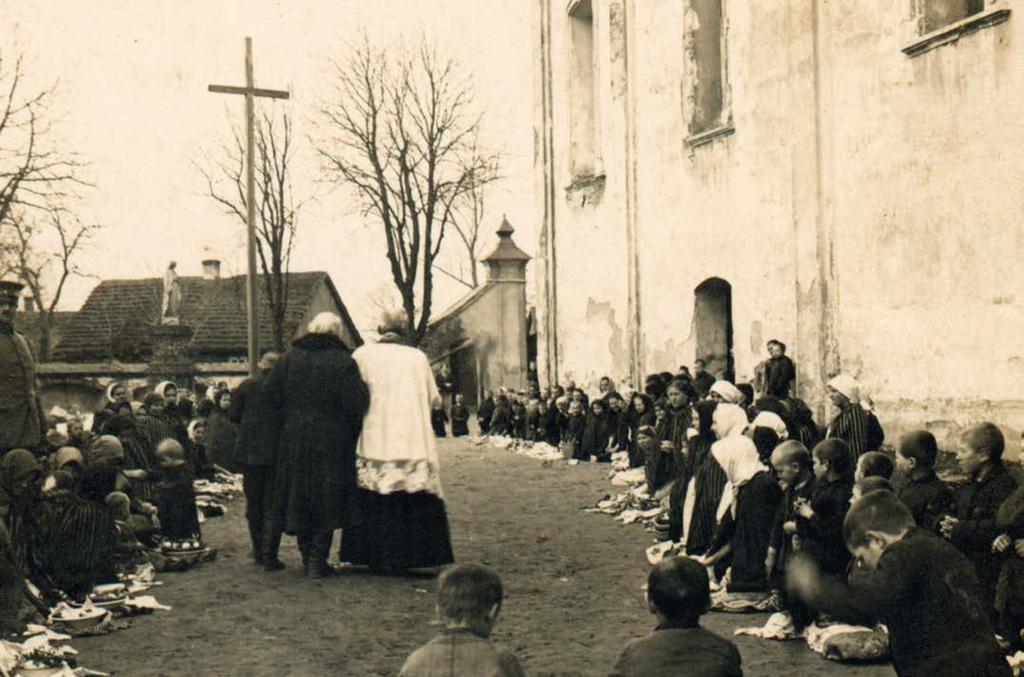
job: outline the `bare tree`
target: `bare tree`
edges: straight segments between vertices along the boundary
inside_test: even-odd
[[[6,237],[2,244],[4,261],[0,266],[21,279],[30,290],[41,316],[38,359],[46,362],[50,357],[55,314],[67,281],[71,276],[86,276],[74,260],[100,226],[96,224],[83,224],[73,215],[60,208],[52,208],[46,211],[45,222],[20,210],[8,212]]]
[[[7,228],[13,211],[19,209],[48,211],[72,197],[76,187],[87,185],[78,175],[84,164],[72,153],[51,147],[54,135],[47,109],[55,91],[53,87],[25,94],[23,61],[21,56],[11,59],[0,52],[0,227]]]
[[[282,351],[287,345],[286,324],[288,308],[289,269],[291,253],[297,228],[297,214],[303,203],[295,203],[291,179],[291,166],[296,152],[292,142],[292,126],[290,116],[284,112],[279,120],[265,111],[259,116],[255,129],[256,243],[268,309],[271,315],[275,350]],[[231,145],[224,148],[225,159],[216,162],[212,171],[200,167],[208,185],[208,194],[244,224],[247,220],[247,195],[245,165],[245,142],[236,128]]]
[[[500,179],[500,156],[487,154],[481,151],[478,138],[474,138],[470,150],[470,166],[480,168],[474,175],[469,189],[464,195],[453,215],[451,223],[462,245],[464,257],[457,273],[449,272],[435,262],[435,269],[469,288],[474,289],[479,286],[479,251],[481,227],[485,219],[486,205],[486,189],[487,185]]]
[[[346,60],[334,63],[335,93],[321,107],[323,135],[317,146],[327,173],[352,189],[364,214],[380,222],[386,238],[386,253],[407,320],[407,337],[417,345],[423,340],[431,317],[434,264],[460,201],[482,177],[490,163],[471,152],[471,142],[480,126],[480,116],[472,114],[473,92],[469,81],[460,77],[455,61],[442,59],[423,42],[414,52],[396,55],[365,42],[351,49]]]

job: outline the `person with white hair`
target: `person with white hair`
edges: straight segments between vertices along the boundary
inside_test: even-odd
[[[837,412],[827,429],[826,439],[840,439],[847,443],[851,451],[853,464],[864,453],[871,450],[868,446],[868,416],[860,402],[860,385],[854,378],[846,374],[841,373],[830,380],[827,385],[827,392]]]
[[[404,345],[402,335],[406,327],[405,314],[395,313],[386,317],[379,329],[381,335],[377,344],[361,346],[353,356],[370,391],[370,404],[364,420],[358,446],[359,519],[343,536],[340,555],[341,561],[368,566],[374,571],[389,574],[400,573],[410,569],[438,567],[454,561],[445,504],[441,487],[439,457],[431,423],[431,408],[441,398],[426,354],[417,349]]]
[[[333,313],[320,313],[308,324],[307,334],[296,340],[267,376],[262,388],[267,409],[278,422],[275,468],[274,501],[275,518],[283,521],[285,534],[296,535],[307,577],[319,578],[332,572],[327,563],[334,530],[348,528],[356,505],[356,446],[362,419],[368,405],[368,392],[349,348],[340,338],[341,320]],[[278,567],[265,558],[269,554],[264,548],[264,566]]]

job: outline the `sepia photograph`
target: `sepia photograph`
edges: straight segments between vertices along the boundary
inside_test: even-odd
[[[1024,674],[1024,90],[1024,18],[1015,0],[188,0],[165,4],[111,0],[0,0],[0,448],[0,677],[208,676],[591,677],[1009,677]]]

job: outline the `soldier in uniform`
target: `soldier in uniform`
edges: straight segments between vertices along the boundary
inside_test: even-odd
[[[46,421],[38,398],[34,358],[28,343],[24,336],[14,330],[14,323],[20,293],[24,285],[11,281],[0,281],[0,458],[14,447],[41,451],[47,430]]]

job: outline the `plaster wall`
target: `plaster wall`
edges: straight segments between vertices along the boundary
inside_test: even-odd
[[[1024,382],[1024,278],[1015,270],[1024,251],[1024,145],[1024,116],[1024,48],[1020,15],[911,58],[901,50],[917,38],[917,24],[908,3],[847,2],[749,3],[726,0],[727,114],[736,130],[699,146],[688,143],[687,2],[651,3],[628,0],[595,0],[599,76],[606,87],[599,103],[603,193],[571,186],[566,139],[566,22],[558,2],[539,5],[550,12],[550,116],[539,107],[535,118],[550,125],[553,154],[537,153],[538,170],[555,181],[553,209],[537,212],[555,224],[551,261],[537,268],[539,290],[551,289],[540,310],[557,303],[557,317],[540,323],[542,333],[554,331],[557,356],[557,379],[586,382],[606,373],[621,379],[629,373],[661,371],[692,363],[696,346],[694,288],[711,276],[731,283],[736,380],[749,380],[769,338],[785,341],[798,365],[798,391],[826,417],[822,383],[840,368],[861,378],[890,432],[920,424],[952,428],[988,416],[1017,431],[1024,425],[1019,384]],[[636,310],[629,308],[624,176],[632,170],[636,216]],[[630,356],[626,334],[631,311],[639,318],[639,354]],[[619,29],[627,39],[624,55],[615,47]]]

